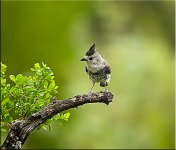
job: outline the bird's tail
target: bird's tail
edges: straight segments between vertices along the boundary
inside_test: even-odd
[[[108,83],[106,82],[100,82],[100,86],[103,87],[108,86]]]

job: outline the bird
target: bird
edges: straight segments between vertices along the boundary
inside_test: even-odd
[[[85,56],[79,61],[85,61],[86,63],[85,70],[89,76],[89,77],[92,82],[92,86],[88,94],[91,95],[92,93],[93,88],[95,84],[96,83],[100,83],[101,88],[102,87],[105,87],[105,92],[108,92],[108,88],[107,87],[110,80],[111,74],[111,68],[108,62],[103,58],[102,57],[96,50],[95,45],[96,47],[95,42],[89,49],[86,53]]]

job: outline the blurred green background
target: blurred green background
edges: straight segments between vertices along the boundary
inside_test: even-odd
[[[69,97],[79,94],[88,93],[92,84],[85,72],[85,64],[79,61],[92,44],[96,43],[97,51],[110,63],[112,70],[111,81],[109,85],[109,89],[114,95],[113,102],[108,106],[101,104],[88,104],[75,109],[70,110],[71,114],[70,118],[68,122],[64,122],[63,126],[59,126],[54,123],[52,131],[35,130],[28,138],[23,148],[32,148],[36,149],[49,148],[95,148],[116,148],[120,149],[125,148],[169,149],[174,148],[175,141],[174,137],[175,131],[174,118],[174,61],[175,39],[175,8],[174,1],[87,1],[1,1],[1,61],[8,66],[7,75],[21,73],[27,75],[34,63],[42,61],[52,68],[55,75],[56,82],[59,87],[59,99],[63,99]],[[105,90],[97,84],[93,91]],[[2,134],[2,142],[6,135]]]

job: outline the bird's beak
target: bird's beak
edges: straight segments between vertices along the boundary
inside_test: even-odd
[[[80,60],[81,61],[87,61],[87,59],[85,57]]]

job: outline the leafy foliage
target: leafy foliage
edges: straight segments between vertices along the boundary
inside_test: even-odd
[[[51,69],[45,64],[43,62],[41,66],[39,63],[34,64],[34,68],[31,68],[32,73],[33,71],[33,76],[23,76],[22,74],[14,75],[10,75],[9,77],[11,81],[13,81],[14,85],[13,86],[9,84],[6,83],[6,78],[5,74],[7,67],[7,66],[1,63],[1,131],[5,132],[8,126],[16,119],[24,119],[30,115],[40,110],[45,106],[51,102],[52,97],[56,95],[58,93],[56,89],[59,87],[55,85],[54,76],[53,71],[52,73]],[[52,120],[57,120],[61,125],[61,120],[69,121],[68,120],[70,113],[65,113],[67,114],[59,114],[42,125],[39,127],[44,127],[42,128],[46,129],[45,126],[50,124]]]

